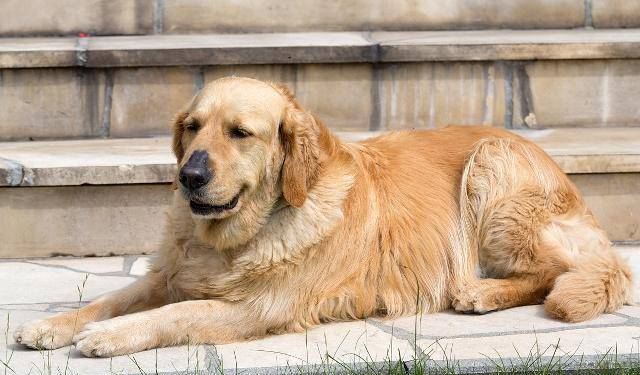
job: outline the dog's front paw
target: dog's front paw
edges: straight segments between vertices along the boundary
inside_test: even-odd
[[[71,344],[74,333],[73,323],[69,323],[65,318],[55,316],[50,318],[26,322],[17,328],[14,332],[14,338],[16,343],[22,344],[35,349],[47,349],[47,350],[60,348]]]
[[[470,291],[460,291],[453,297],[452,302],[452,307],[457,311],[462,312],[482,314],[492,311],[497,308],[487,303],[486,299],[482,293],[478,293],[477,291],[472,290]]]
[[[76,349],[88,357],[110,357],[114,356],[134,353],[146,349],[144,340],[141,337],[149,337],[150,335],[135,334],[139,331],[134,322],[129,322],[127,317],[121,317],[104,321],[87,324],[82,331],[73,338]]]

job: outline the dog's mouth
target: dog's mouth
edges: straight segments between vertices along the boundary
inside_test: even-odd
[[[240,197],[242,193],[241,189],[240,192],[230,201],[222,205],[211,205],[203,202],[195,198],[190,198],[190,205],[191,211],[195,214],[204,216],[221,214],[222,213],[233,209],[237,206]]]

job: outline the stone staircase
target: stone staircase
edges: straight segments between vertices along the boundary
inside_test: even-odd
[[[335,1],[318,8],[315,2],[268,1],[254,2],[189,0],[119,1],[62,0],[54,7],[44,0],[3,1],[0,5],[0,13],[17,15],[0,23],[0,241],[0,257],[48,256],[57,254],[98,255],[151,252],[158,247],[175,167],[168,140],[171,117],[205,84],[219,77],[234,74],[287,83],[301,103],[347,140],[357,140],[385,130],[440,127],[449,124],[499,126],[520,132],[543,146],[579,186],[605,228],[616,242],[640,242],[640,5],[622,0],[513,0],[486,5],[484,1],[399,1]],[[47,19],[19,17],[24,12],[42,13],[51,7]],[[73,15],[58,8],[74,8]]]

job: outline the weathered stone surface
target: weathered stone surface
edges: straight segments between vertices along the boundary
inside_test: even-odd
[[[5,68],[22,68],[45,67],[69,67],[78,65],[78,38],[0,38],[0,67]]]
[[[0,113],[0,140],[4,140],[81,137],[98,136],[102,134],[102,115],[104,98],[104,74],[101,70],[84,71],[69,69],[0,69],[0,102],[2,106]]]
[[[302,106],[316,115],[329,127],[336,130],[368,130],[370,126],[374,109],[373,98],[373,69],[371,65],[336,64],[330,65],[320,65],[311,64],[299,66],[294,90],[296,97]]]
[[[269,81],[285,85],[291,90],[295,90],[296,80],[298,65],[293,64],[289,65],[232,65],[208,67],[204,68],[204,84],[209,83],[216,79],[230,76],[247,77],[265,81]]]
[[[9,186],[41,186],[99,184],[160,183],[173,181],[176,173],[176,161],[171,151],[171,140],[167,137],[162,138],[87,140],[30,142],[10,142],[0,143],[0,158],[12,161],[1,165],[3,175],[10,177],[0,181],[0,185]]]
[[[171,153],[170,137],[157,138],[26,142],[10,142],[0,143],[0,175],[5,177],[0,183],[6,186],[33,186],[172,182],[176,174],[175,159]],[[640,128],[560,129],[516,130],[520,134],[531,139],[547,151],[566,173],[574,174],[585,173],[615,173],[640,171]],[[383,133],[362,131],[358,132],[337,132],[338,136],[347,141],[357,141]]]
[[[513,126],[534,128],[572,126],[585,127],[640,126],[640,108],[637,104],[640,93],[640,60],[601,60],[599,61],[573,61],[569,62],[551,61],[534,62],[515,67],[514,76],[514,101],[519,103],[518,110],[514,110]]]
[[[121,254],[150,252],[156,250],[159,246],[164,228],[165,210],[170,201],[171,191],[167,184],[151,185],[58,187],[17,188],[0,188],[0,257],[49,256],[56,254],[93,255]]]
[[[505,113],[504,74],[502,65],[489,63],[408,63],[402,64],[385,65],[381,72],[379,84],[380,118],[382,128],[395,129],[431,128],[449,125],[482,125],[503,126]]]
[[[615,28],[640,27],[640,2],[627,0],[592,0],[592,22],[594,27],[599,28]]]
[[[507,331],[518,332],[532,332],[541,330],[575,328],[586,325],[591,326],[619,324],[624,323],[626,319],[613,315],[607,314],[590,321],[576,324],[563,322],[551,318],[545,313],[542,304],[532,306],[524,306],[483,315],[476,315],[462,314],[452,311],[408,317],[382,322],[388,327],[392,327],[403,330],[407,337],[413,337],[415,333],[435,339],[440,338],[455,337],[473,335],[488,335]]]
[[[458,61],[523,60],[562,60],[616,58],[639,58],[640,52],[634,47],[639,42],[640,30],[603,30],[580,29],[576,30],[507,30],[449,31],[395,32],[373,32],[371,38],[379,43],[379,62]]]
[[[12,336],[13,331],[21,324],[31,320],[44,318],[53,314],[26,309],[18,310],[8,310],[0,309],[0,322],[3,328],[0,343],[0,351],[3,361],[10,357],[9,365],[15,374],[87,374],[155,374],[156,372],[164,374],[171,373],[209,373],[206,366],[211,363],[210,356],[204,347],[186,347],[162,348],[138,353],[128,356],[122,356],[111,358],[86,358],[72,347],[65,347],[51,351],[41,351],[28,349],[14,343]],[[9,319],[9,335],[6,346],[4,337],[7,315]],[[22,291],[27,293],[33,290],[43,289],[38,285]]]
[[[637,338],[640,334],[640,327],[623,327],[589,328],[557,332],[503,335],[488,337],[444,339],[438,341],[430,340],[422,340],[417,342],[424,352],[431,353],[431,359],[452,360],[495,358],[500,364],[500,358],[509,359],[543,356],[563,356],[568,360],[573,357],[578,362],[583,355],[601,355],[614,353],[618,355],[637,353],[638,347]]]
[[[640,241],[640,173],[620,173],[616,174],[578,174],[570,176],[582,193],[588,205],[592,210],[596,218],[608,234],[611,240],[624,241]]]
[[[130,277],[88,275],[87,273],[20,262],[2,262],[0,266],[0,292],[4,304],[17,304],[36,303],[44,301],[51,302],[81,302],[78,288],[82,293],[82,301],[89,301],[107,292],[119,289],[135,281]],[[18,290],[30,292],[28,293],[13,293]]]
[[[145,275],[148,271],[150,264],[150,257],[139,257],[139,258],[135,260],[130,269],[129,274],[135,276],[141,276]]]
[[[153,31],[153,0],[59,0],[54,3],[47,0],[3,0],[0,4],[0,14],[6,15],[0,25],[0,36],[59,35],[70,35],[80,33],[100,35],[131,34],[143,34]]]
[[[32,263],[48,266],[54,266],[71,269],[82,272],[89,272],[93,274],[100,273],[117,273],[123,271],[124,261],[124,257],[87,257],[83,258],[65,257],[54,257],[52,258],[31,260]]]
[[[359,32],[318,32],[314,33],[286,33],[190,35],[151,35],[139,37],[103,37],[89,38],[86,65],[90,67],[143,66],[165,66],[251,64],[327,63],[358,62],[369,62],[375,59],[374,43]]]
[[[184,107],[197,91],[196,82],[197,70],[186,68],[152,68],[134,69],[118,69],[114,71],[111,112],[110,133],[111,137],[125,137],[148,136],[162,134],[169,134],[172,122],[178,111]]]
[[[363,321],[319,325],[309,330],[304,334],[287,334],[270,336],[260,340],[216,346],[218,355],[225,369],[240,369],[277,366],[295,368],[302,365],[336,365],[336,360],[346,364],[361,362],[363,358],[371,362],[383,362],[390,359],[395,360],[399,358],[411,358],[414,352],[408,342],[398,339]],[[327,354],[334,358],[328,358]]]
[[[256,0],[239,2],[230,0],[212,2],[204,0],[165,0],[164,27],[166,32],[180,33],[199,32],[269,32],[335,30],[416,30],[504,28],[522,29],[539,28],[570,28],[584,26],[584,3],[580,0],[519,0],[488,2],[480,0],[461,0],[442,2],[437,0],[388,2],[381,0],[370,1],[362,0],[355,1],[343,0],[326,3],[318,3],[311,0],[297,1],[290,0],[280,1],[274,0],[260,1]]]
[[[105,36],[77,38],[1,38],[0,43],[0,68],[59,67],[77,66],[98,68],[111,67],[191,66],[314,63],[374,63],[456,61],[550,60],[640,58],[640,29],[601,30],[577,29],[573,30],[497,30],[408,32],[404,31],[364,32],[330,32],[184,35]]]

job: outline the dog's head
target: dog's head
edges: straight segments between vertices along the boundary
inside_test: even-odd
[[[251,211],[251,215],[262,215],[273,208],[281,197],[292,206],[301,207],[307,196],[307,192],[315,177],[319,160],[319,126],[313,116],[301,109],[292,96],[284,87],[247,78],[229,77],[211,82],[197,94],[185,110],[177,116],[174,124],[173,149],[178,161],[178,173],[175,184],[189,204],[192,215],[198,219],[223,220],[239,215],[244,211]]]

